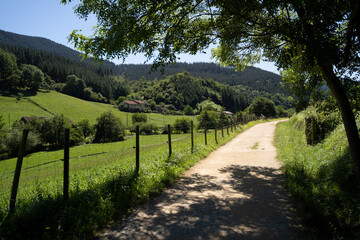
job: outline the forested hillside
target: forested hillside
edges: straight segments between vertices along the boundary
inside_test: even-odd
[[[4,31],[0,29],[0,43],[32,49],[42,51],[48,52],[58,56],[64,57],[76,61],[80,61],[82,58],[79,52],[65,46],[57,43],[48,39],[40,37],[35,37],[18,34]],[[108,67],[113,67],[116,65],[107,61],[103,61],[102,65]],[[85,59],[84,62],[88,64],[93,65],[93,61],[89,59]]]
[[[0,48],[15,55],[17,65],[20,66],[23,64],[30,64],[38,67],[56,83],[61,83],[66,84],[68,75],[75,75],[80,79],[84,80],[85,84],[83,88],[78,90],[83,92],[86,87],[90,87],[95,93],[99,93],[104,97],[108,99],[112,98],[116,99],[120,96],[125,96],[130,93],[130,89],[128,89],[126,85],[117,81],[114,81],[108,77],[113,74],[111,70],[100,65],[90,65],[82,62],[59,56],[57,56],[51,53],[43,51],[38,51],[28,48],[19,47],[12,45],[8,45],[0,43]],[[56,86],[61,89],[65,86]],[[77,94],[81,96],[81,93]]]
[[[286,109],[292,106],[285,90],[280,86],[281,76],[253,67],[247,67],[245,71],[236,71],[232,68],[226,68],[214,63],[181,63],[165,66],[163,75],[160,69],[151,73],[151,65],[138,65],[132,64],[118,65],[105,61],[100,65],[90,60],[80,61],[80,53],[55,42],[44,38],[27,36],[6,32],[0,30],[0,49],[15,55],[17,67],[22,68],[24,64],[38,67],[45,75],[45,83],[40,83],[40,88],[54,90],[87,100],[103,102],[118,101],[135,98],[149,100],[153,111],[159,110],[167,112],[182,111],[187,104],[194,108],[204,100],[208,100],[223,107],[227,110],[234,111],[244,110],[252,100],[259,96],[269,98],[277,105],[281,105]],[[28,87],[21,83],[14,83],[11,87],[20,88],[37,89],[38,87]]]
[[[210,78],[218,82],[226,83],[232,86],[237,85],[247,86],[249,89],[254,90],[272,93],[278,93],[287,94],[280,84],[282,77],[276,74],[253,67],[246,67],[245,71],[235,71],[234,68],[226,68],[214,63],[177,63],[174,65],[169,65],[165,67],[164,75],[168,76],[186,71],[195,77]],[[144,79],[147,80],[160,79],[163,77],[160,69],[151,73],[151,65],[145,65],[128,64],[124,65],[118,65],[116,68],[116,72],[129,79],[134,80]]]
[[[178,73],[161,80],[145,81],[134,81],[131,86],[138,96],[141,96],[150,103],[150,107],[158,105],[159,106],[165,106],[170,110],[178,109],[183,110],[188,105],[195,109],[196,107],[200,110],[198,104],[206,100],[209,100],[223,107],[227,110],[235,112],[246,109],[245,108],[250,104],[245,94],[226,84],[219,83],[210,79],[196,78],[187,72],[182,73]]]
[[[253,90],[262,91],[272,93],[281,93],[286,94],[286,91],[280,86],[281,76],[276,74],[253,67],[246,67],[245,71],[241,71],[235,72],[234,68],[226,68],[214,63],[178,63],[174,65],[169,65],[165,67],[164,75],[168,76],[186,71],[195,77],[212,78],[213,80],[231,85],[239,85],[246,86]],[[60,56],[77,61],[81,61],[80,53],[65,46],[44,38],[38,37],[33,37],[12,33],[0,30],[0,43],[38,50],[52,53],[55,55]],[[151,72],[151,64],[129,64],[117,65],[105,60],[101,65],[107,69],[111,69],[111,73],[119,75],[131,80],[138,80],[143,79],[147,80],[160,79],[164,77],[162,74],[160,69],[154,72]],[[91,65],[95,63],[88,59],[83,62]]]

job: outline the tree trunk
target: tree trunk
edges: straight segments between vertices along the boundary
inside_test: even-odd
[[[359,174],[360,160],[360,140],[354,114],[350,105],[350,103],[343,86],[341,82],[334,72],[332,65],[328,64],[319,64],[321,71],[326,82],[332,93],[335,97],[337,101],[341,114],[346,133],[349,145],[350,152],[354,165],[354,171],[357,176]]]

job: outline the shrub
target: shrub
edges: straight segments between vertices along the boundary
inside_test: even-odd
[[[83,138],[86,138],[93,134],[94,132],[94,127],[92,126],[91,125],[88,119],[84,119],[80,121],[77,123],[77,127],[78,126],[81,128],[83,136],[85,137]]]
[[[25,125],[21,123],[17,122],[15,122],[12,127],[12,128],[7,136],[5,140],[5,148],[9,155],[10,156],[15,156],[18,154],[19,148],[22,138],[23,130],[25,129]],[[27,152],[32,151],[40,144],[39,136],[36,132],[32,131],[29,131],[25,149]]]
[[[272,117],[276,116],[276,111],[274,102],[272,100],[262,97],[256,97],[252,102],[249,108],[249,112],[254,114],[258,116],[264,115],[266,117]]]
[[[341,121],[340,118],[339,113],[337,112],[328,113],[320,112],[315,108],[308,108],[305,113],[306,116],[305,121],[305,132],[307,144],[314,145],[324,140],[326,136],[334,130]]]
[[[140,134],[150,135],[155,134],[157,134],[158,128],[156,125],[149,123],[145,124],[140,125]]]
[[[75,126],[70,129],[70,146],[78,145],[85,142],[85,138],[83,134],[82,128],[77,126]]]
[[[65,118],[63,114],[59,115],[56,115],[49,119],[45,119],[41,127],[40,135],[43,142],[44,143],[49,143],[51,144],[53,148],[58,148],[63,146],[64,144],[64,133],[66,128],[70,128],[71,126],[68,120],[68,119]]]
[[[180,118],[176,119],[176,120],[174,124],[174,129],[179,132],[188,133],[190,130],[191,125],[191,121],[185,118]]]
[[[145,135],[150,135],[157,134],[159,129],[157,126],[151,123],[149,123],[145,124],[140,122],[132,125],[130,129],[130,132],[135,133],[136,131],[136,126],[139,126],[139,130],[140,134]]]
[[[192,107],[188,105],[184,108],[184,110],[183,111],[185,115],[192,116],[194,115],[194,111]]]
[[[207,129],[215,128],[215,124],[217,120],[217,114],[215,111],[203,110],[198,117],[198,123],[199,121],[198,128],[200,129],[204,129],[206,125]]]
[[[147,115],[144,113],[133,113],[132,118],[132,120],[133,124],[138,123],[146,123],[147,121]]]
[[[109,142],[120,141],[124,140],[125,134],[125,128],[121,122],[119,118],[115,117],[111,112],[112,111],[110,111],[103,113],[98,119],[97,117],[97,122],[95,126],[96,131],[94,141],[96,143],[102,143]]]

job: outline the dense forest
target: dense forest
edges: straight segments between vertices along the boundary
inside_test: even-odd
[[[277,105],[282,105],[286,110],[292,106],[287,94],[280,84],[282,76],[253,67],[247,67],[244,72],[237,72],[232,68],[226,68],[214,63],[180,63],[165,66],[163,75],[160,69],[151,72],[151,65],[138,65],[132,64],[116,65],[107,61],[97,64],[89,59],[81,61],[80,53],[48,39],[37,37],[32,37],[6,32],[0,30],[0,49],[14,55],[16,59],[16,64],[21,68],[24,64],[36,66],[45,74],[46,84],[42,84],[41,88],[45,87],[83,99],[94,101],[118,103],[125,99],[140,99],[148,100],[151,107],[148,111],[164,110],[171,112],[181,111],[188,105],[195,109],[202,101],[208,100],[230,111],[244,110],[252,100],[258,97],[265,97],[270,99]]]
[[[236,71],[232,68],[221,67],[219,64],[211,63],[177,63],[174,65],[167,65],[164,69],[164,75],[167,76],[173,75],[177,73],[181,73],[185,71],[196,77],[206,78],[210,78],[218,82],[229,84],[231,86],[239,85],[248,87],[249,89],[254,90],[272,93],[279,93],[286,94],[286,91],[281,87],[280,83],[282,78],[279,75],[253,67],[246,67],[245,71]],[[117,65],[115,72],[128,79],[135,80],[143,79],[148,80],[160,79],[163,77],[160,69],[154,72],[151,72],[151,65],[126,64],[126,65]]]
[[[152,107],[155,104],[162,106],[166,105],[169,110],[173,110],[178,109],[183,110],[188,105],[194,108],[198,108],[200,111],[199,103],[208,100],[214,102],[214,103],[223,107],[227,110],[235,112],[245,109],[249,104],[249,102],[245,95],[238,90],[226,84],[222,84],[212,80],[194,77],[188,71],[183,73],[178,73],[161,80],[145,81],[134,81],[132,85],[133,89],[136,93],[134,97],[141,96],[149,102]]]

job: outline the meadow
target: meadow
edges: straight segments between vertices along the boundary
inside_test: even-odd
[[[4,190],[0,196],[0,237],[7,239],[51,239],[86,238],[92,235],[94,231],[98,230],[111,219],[125,214],[133,207],[160,193],[162,189],[170,184],[178,178],[182,172],[207,155],[216,148],[224,144],[239,133],[255,124],[254,122],[239,127],[228,135],[225,133],[224,138],[218,132],[218,143],[215,142],[214,132],[208,132],[208,144],[204,145],[204,134],[200,133],[195,134],[195,147],[191,150],[190,134],[172,135],[173,148],[173,154],[169,156],[166,140],[167,136],[141,136],[140,171],[137,175],[135,169],[135,154],[133,138],[117,143],[78,146],[70,149],[70,199],[65,205],[62,198],[62,172],[61,151],[37,153],[29,155],[24,161],[24,168],[27,168],[21,176],[15,215],[8,215],[9,191]],[[5,166],[2,171],[2,176],[14,168],[14,160],[5,160]],[[49,164],[41,165],[53,160],[57,160]]]
[[[110,111],[117,117],[119,118],[126,127],[131,126],[132,122],[131,113],[120,111],[113,105],[109,104],[87,101],[80,99],[54,91],[39,91],[36,95],[18,98],[14,96],[0,96],[0,113],[4,118],[4,119],[7,124],[17,120],[24,116],[42,116],[49,117],[53,114],[63,114],[75,123],[88,118],[91,124],[95,124],[97,119],[102,113]],[[173,124],[177,118],[184,117],[196,121],[195,117],[186,116],[166,115],[155,113],[147,113],[148,121],[158,126],[163,126],[166,124]]]
[[[291,118],[288,122],[278,124],[276,131],[275,143],[278,150],[278,158],[284,164],[283,168],[286,178],[285,184],[288,190],[290,191],[295,203],[299,214],[305,227],[311,234],[313,239],[357,239],[360,235],[360,177],[353,174],[353,166],[350,155],[344,127],[342,123],[321,142],[313,146],[306,145],[304,115],[305,114],[301,113]]]

